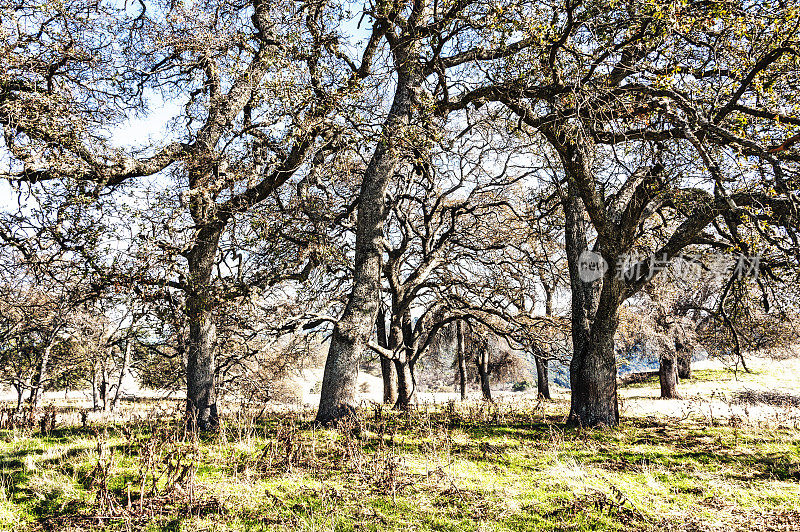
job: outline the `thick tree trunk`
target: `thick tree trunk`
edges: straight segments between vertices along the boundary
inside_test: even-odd
[[[671,351],[661,355],[659,359],[659,374],[661,393],[661,398],[670,399],[674,399],[681,398],[677,391],[678,377],[678,362],[676,352]]]
[[[618,323],[618,306],[601,295],[601,299],[595,319],[592,324],[589,340],[581,346],[580,351],[575,351],[571,364],[571,408],[569,418],[570,424],[583,427],[606,426],[616,426],[619,421],[617,394],[617,384],[616,363],[614,347],[614,336]]]
[[[219,421],[216,401],[215,370],[216,331],[213,314],[213,296],[211,292],[211,276],[222,228],[206,228],[200,231],[195,244],[188,254],[189,285],[187,290],[186,307],[189,330],[186,373],[187,383],[186,421],[188,430],[217,431]]]
[[[614,336],[618,323],[619,281],[614,278],[613,270],[609,269],[602,281],[584,282],[579,276],[579,258],[582,252],[588,250],[585,215],[585,208],[575,188],[570,184],[564,203],[565,219],[565,239],[572,294],[572,327],[573,355],[570,367],[571,405],[568,423],[578,426],[614,426],[618,424],[617,381],[614,345]],[[602,287],[599,296],[597,290]]]
[[[678,376],[681,379],[691,379],[691,351],[681,344],[676,343]]]
[[[379,306],[382,244],[384,224],[387,216],[385,197],[389,182],[395,172],[399,159],[398,147],[394,144],[409,122],[413,101],[413,95],[420,82],[418,74],[406,71],[412,62],[410,53],[406,58],[407,65],[401,67],[391,110],[383,127],[383,140],[379,142],[363,176],[359,198],[355,248],[353,287],[346,307],[334,330],[325,367],[318,413],[316,418],[319,423],[328,424],[355,413],[357,404],[356,387],[358,366],[368,340],[371,336]]]
[[[460,398],[463,402],[466,398],[467,375],[466,368],[466,363],[464,337],[464,321],[459,319],[456,323],[457,349],[458,378],[460,395]]]
[[[548,361],[546,359],[536,356],[535,361],[537,372],[537,383],[538,397],[544,399],[550,400],[551,396],[549,388]]]
[[[406,359],[405,355],[401,355],[395,363],[398,381],[398,390],[397,399],[395,404],[395,408],[402,410],[408,409],[414,401],[415,387],[415,378],[413,372],[413,365]]]
[[[398,382],[396,369],[393,360],[386,356],[380,354],[380,361],[383,384],[383,404],[393,405],[397,402],[398,386]],[[377,339],[378,345],[389,350],[389,343],[386,331],[385,313],[382,308],[378,313],[378,317],[376,321]]]

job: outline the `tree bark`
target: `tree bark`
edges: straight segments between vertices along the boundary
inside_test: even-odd
[[[582,344],[579,351],[574,352],[571,364],[571,408],[569,418],[570,424],[583,427],[606,426],[616,426],[619,422],[616,365],[614,346],[614,337],[618,324],[618,304],[608,295],[601,294],[601,300],[590,333],[588,341]],[[604,290],[605,293],[612,290]]]
[[[537,392],[538,398],[550,400],[551,396],[549,388],[548,361],[540,356],[536,356],[535,361],[537,372],[537,387],[538,393]]]
[[[570,368],[571,406],[568,420],[571,425],[588,427],[593,426],[616,426],[619,420],[617,397],[616,366],[614,347],[614,336],[618,323],[619,291],[618,281],[614,279],[612,269],[608,270],[601,281],[585,282],[579,277],[579,255],[588,249],[585,206],[571,182],[564,202],[566,251],[570,276],[572,299],[572,327],[573,355]]]
[[[93,411],[98,411],[100,402],[99,391],[99,381],[98,383],[99,371],[97,361],[95,361],[93,365],[92,372],[92,391],[93,407]]]
[[[466,398],[466,387],[467,383],[465,350],[464,337],[464,321],[459,319],[456,323],[457,349],[458,379],[459,382],[460,398],[463,402]]]
[[[15,414],[19,414],[22,408],[23,399],[25,388],[21,380],[17,380],[13,385],[17,392],[17,401],[16,405]]]
[[[219,421],[216,401],[215,372],[216,331],[213,314],[213,295],[211,291],[212,271],[222,227],[207,227],[200,231],[195,244],[188,254],[188,270],[189,274],[186,304],[187,319],[189,326],[186,375],[187,381],[186,421],[188,430],[217,431]]]
[[[537,398],[550,400],[551,396],[549,386],[549,374],[548,361],[544,356],[544,352],[537,344],[535,355],[535,361],[537,372]],[[545,295],[545,316],[552,316],[553,306],[553,287],[547,283],[543,283]]]
[[[414,93],[421,82],[419,73],[407,71],[418,67],[410,64],[417,60],[408,52],[400,63],[397,85],[392,106],[382,129],[382,139],[378,144],[363,176],[360,193],[357,219],[353,287],[343,314],[334,328],[324,373],[319,407],[316,419],[319,423],[330,424],[355,413],[357,404],[357,378],[358,366],[368,340],[371,336],[380,302],[380,283],[383,231],[387,213],[385,198],[389,182],[395,172],[399,159],[397,141],[410,121]]]
[[[398,382],[398,394],[395,406],[397,409],[404,410],[408,409],[413,402],[416,389],[415,384],[413,353],[413,333],[411,323],[410,313],[406,311],[400,314],[399,320],[394,320],[390,341],[392,347],[402,344],[402,349],[395,349],[399,357],[395,360]],[[399,311],[393,315],[398,315]]]
[[[678,377],[681,379],[691,379],[691,351],[681,344],[676,342],[677,360],[677,367]]]
[[[33,408],[37,408],[40,406],[42,394],[48,377],[49,365],[49,360],[55,339],[54,337],[48,339],[48,343],[45,347],[38,369],[37,374],[36,384],[32,387],[30,397],[30,403]]]
[[[128,339],[124,350],[122,363],[113,399],[111,406],[111,410],[114,411],[118,404],[122,386],[122,382],[130,364],[132,345],[132,341]]]
[[[397,402],[398,388],[398,382],[396,368],[393,360],[386,356],[380,354],[380,360],[383,385],[383,404],[393,405]],[[389,350],[389,343],[386,331],[385,313],[382,308],[378,313],[378,317],[376,321],[377,335],[377,339],[378,345]]]
[[[484,343],[481,347],[477,357],[476,358],[476,364],[478,371],[482,394],[483,399],[490,402],[494,402],[491,395],[491,389],[489,379],[489,348]]]
[[[670,399],[676,399],[681,398],[677,391],[678,377],[678,363],[676,351],[670,351],[659,356],[659,376],[661,392],[661,398]]]
[[[108,412],[110,408],[109,393],[108,378],[108,374],[104,366],[100,374],[100,382],[99,393],[102,404],[102,409],[104,412]]]
[[[394,407],[401,410],[407,410],[413,402],[415,391],[415,378],[413,372],[413,367],[410,362],[406,359],[405,355],[401,355],[395,362],[398,381],[398,396]]]

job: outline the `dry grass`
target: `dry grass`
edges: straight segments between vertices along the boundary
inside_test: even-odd
[[[184,433],[172,406],[153,403],[128,412],[130,420],[90,420],[87,426],[65,426],[59,411],[55,428],[42,434],[38,425],[0,430],[0,530],[594,530],[791,530],[800,516],[800,434],[790,404],[768,406],[786,413],[776,417],[718,416],[702,412],[720,398],[697,396],[697,412],[686,416],[630,415],[631,395],[626,396],[628,411],[619,430],[570,430],[562,424],[568,405],[563,395],[550,403],[519,399],[491,406],[478,402],[426,406],[403,415],[378,407],[362,411],[360,417],[331,431],[313,426],[313,411],[274,413],[244,408],[227,414],[220,434],[200,439]],[[658,390],[645,384],[625,391],[644,396]],[[737,380],[714,382],[719,387],[729,384],[725,397],[733,397]],[[702,386],[712,374],[698,373],[698,386]],[[748,406],[725,399],[738,409]]]

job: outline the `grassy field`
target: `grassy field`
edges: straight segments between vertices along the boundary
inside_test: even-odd
[[[364,410],[362,418],[335,431],[314,428],[312,411],[262,415],[242,411],[226,417],[221,435],[199,440],[186,437],[168,409],[152,409],[126,422],[91,423],[86,427],[58,427],[44,435],[34,428],[0,430],[0,529],[7,530],[578,530],[792,530],[800,528],[800,422],[791,405],[777,406],[783,416],[704,415],[704,399],[699,395],[682,402],[700,406],[679,417],[658,413],[625,415],[619,430],[579,430],[566,428],[562,422],[569,403],[561,393],[553,402],[506,401],[496,406],[472,403],[422,408],[404,415],[378,408]],[[755,381],[725,380],[729,374],[698,371],[695,387],[708,383],[735,392],[735,385],[756,386]],[[657,395],[657,384],[647,383],[622,390],[623,403],[635,410],[636,398]],[[766,366],[747,379],[767,379]],[[729,398],[725,401],[746,408],[742,402]]]

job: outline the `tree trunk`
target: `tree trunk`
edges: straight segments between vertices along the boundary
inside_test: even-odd
[[[676,399],[681,398],[677,391],[678,377],[678,366],[677,355],[675,351],[670,351],[659,356],[659,374],[661,393],[661,398],[670,399]]]
[[[397,402],[398,388],[398,381],[396,369],[393,360],[383,355],[380,355],[380,360],[383,385],[383,404],[393,405]],[[382,308],[378,313],[377,324],[377,339],[378,345],[389,350],[389,343],[386,331],[385,313]]]
[[[483,399],[490,402],[493,402],[489,379],[489,351],[487,347],[482,346],[476,360],[476,364],[478,371]]]
[[[681,344],[676,343],[677,359],[677,367],[678,377],[681,379],[691,379],[691,351]]]
[[[466,398],[466,388],[467,382],[465,353],[464,334],[464,321],[459,319],[456,323],[457,343],[457,353],[458,375],[460,398],[463,402]]]
[[[406,311],[401,314],[400,318],[393,321],[390,343],[393,347],[402,344],[403,348],[398,350],[398,357],[395,363],[398,381],[398,395],[395,407],[402,410],[408,409],[413,402],[416,388],[415,384],[413,352],[413,334],[411,323],[410,313]],[[393,309],[393,317],[398,315],[400,309]]]
[[[537,382],[538,398],[550,400],[551,396],[549,388],[548,361],[540,356],[536,356],[535,361],[537,372]]]
[[[605,426],[616,426],[619,421],[616,366],[614,346],[614,335],[618,324],[617,305],[602,297],[595,319],[592,324],[589,341],[580,346],[580,351],[574,352],[571,364],[571,408],[569,418],[570,424],[584,427]]]
[[[95,362],[92,369],[92,391],[93,407],[93,411],[98,411],[99,409],[100,398],[99,395],[99,385],[98,378],[99,376],[98,365],[96,361]]]
[[[15,414],[19,414],[22,408],[23,397],[25,388],[21,380],[19,380],[13,384],[17,392],[17,402],[15,412]]]
[[[196,242],[188,254],[188,264],[189,278],[186,302],[186,309],[189,328],[186,375],[187,386],[186,421],[188,430],[217,431],[219,421],[216,401],[215,372],[216,331],[213,314],[213,296],[211,292],[211,282],[212,272],[222,228],[208,226],[199,232]]]
[[[415,391],[415,378],[413,372],[413,367],[406,358],[405,355],[401,355],[395,363],[398,381],[398,393],[397,400],[394,407],[401,410],[407,410],[413,402]]]
[[[111,406],[111,410],[114,411],[118,404],[124,377],[130,364],[132,345],[132,341],[128,338],[123,354],[123,358],[115,391]]]
[[[564,202],[565,220],[565,239],[572,294],[572,327],[573,355],[570,368],[571,406],[568,420],[570,424],[584,427],[617,425],[619,420],[617,397],[616,363],[614,348],[614,336],[618,323],[618,316],[620,281],[616,280],[612,268],[607,271],[602,281],[584,282],[579,276],[579,258],[582,252],[588,250],[585,207],[571,182]]]
[[[30,403],[33,408],[37,408],[40,406],[42,394],[48,377],[49,365],[49,360],[52,348],[56,338],[50,338],[45,348],[38,368],[36,382],[31,390]]]
[[[111,403],[109,395],[110,389],[109,384],[109,377],[106,365],[104,363],[101,373],[101,382],[100,393],[104,412],[109,412]]]
[[[380,280],[384,225],[387,215],[385,201],[386,191],[390,180],[394,174],[399,160],[398,147],[394,144],[410,120],[414,92],[421,82],[419,73],[408,72],[416,58],[408,53],[405,64],[400,67],[392,107],[382,129],[383,140],[379,142],[363,176],[359,198],[356,234],[353,284],[348,302],[340,319],[334,328],[324,372],[319,408],[316,419],[319,423],[329,424],[355,413],[357,404],[357,378],[358,366],[368,340],[371,336],[380,303]]]
[[[536,344],[535,362],[537,371],[537,398],[550,400],[551,396],[549,386],[549,374],[548,361],[543,350]],[[553,306],[553,287],[547,283],[543,283],[545,295],[545,316],[552,316]]]

